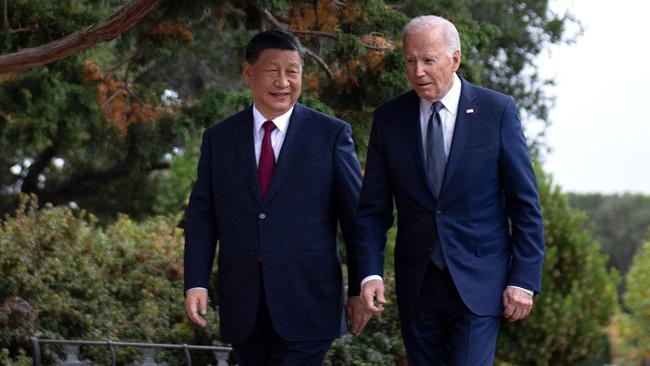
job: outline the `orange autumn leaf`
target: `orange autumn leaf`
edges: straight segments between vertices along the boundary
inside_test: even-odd
[[[191,41],[193,38],[193,33],[187,29],[186,25],[178,22],[168,21],[164,21],[154,26],[150,33],[155,36],[164,37],[176,38]]]
[[[317,92],[320,84],[318,77],[316,72],[310,74],[307,78],[307,91],[313,92]]]
[[[335,0],[318,0],[317,3],[318,14],[319,16],[320,30],[326,32],[333,32],[340,26],[339,15],[341,15],[341,12],[338,6],[339,1]]]
[[[344,7],[343,13],[344,23],[349,24],[353,23],[358,20],[361,14],[361,8],[359,4],[355,4],[353,5],[349,5]]]
[[[159,119],[159,114],[156,110],[154,105],[150,101],[142,102],[132,96],[129,91],[134,86],[129,83],[126,85],[112,73],[105,73],[94,60],[89,59],[84,62],[84,68],[82,72],[82,79],[87,82],[94,81],[98,81],[97,86],[97,102],[100,107],[100,111],[107,119],[110,125],[117,129],[123,138],[127,135],[129,126],[139,122],[154,123]]]

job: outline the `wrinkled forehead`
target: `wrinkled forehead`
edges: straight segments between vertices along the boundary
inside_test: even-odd
[[[421,31],[410,32],[403,37],[403,54],[418,53],[427,53],[444,52],[446,48],[443,35],[440,33],[426,29]]]

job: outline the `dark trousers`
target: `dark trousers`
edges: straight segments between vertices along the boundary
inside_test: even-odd
[[[239,366],[321,366],[327,351],[334,340],[303,342],[293,342],[282,339],[274,329],[269,313],[262,284],[256,323],[252,335],[244,342],[240,344],[233,344],[233,351]]]
[[[409,365],[426,366],[442,365],[465,366],[474,366],[493,365],[497,338],[501,317],[483,316],[477,316],[468,309],[462,300],[447,269],[441,270],[430,262],[425,278],[413,315],[410,319],[402,319],[402,332],[408,359]]]

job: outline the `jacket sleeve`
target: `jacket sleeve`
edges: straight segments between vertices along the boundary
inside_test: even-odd
[[[517,286],[539,293],[541,289],[541,274],[544,256],[543,222],[537,188],[536,179],[529,154],[527,145],[517,113],[514,102],[511,97],[505,105],[500,126],[501,151],[500,158],[500,172],[504,190],[506,209],[511,225],[511,244],[513,252],[508,285]]]
[[[360,291],[359,286],[360,280],[357,276],[357,260],[358,256],[357,252],[356,229],[356,206],[358,201],[361,184],[361,172],[359,163],[356,154],[350,125],[346,124],[340,131],[337,137],[334,152],[334,185],[337,215],[345,243],[348,263],[348,296],[358,296]]]
[[[358,271],[360,280],[371,275],[378,275],[383,277],[386,240],[386,234],[393,222],[393,198],[385,159],[381,123],[378,118],[379,114],[375,111],[368,149],[365,171],[358,208],[358,223],[357,227],[359,267]]]
[[[194,287],[208,288],[211,270],[216,248],[216,244],[219,237],[218,225],[214,212],[214,202],[211,189],[212,166],[211,161],[211,147],[207,129],[203,136],[198,166],[197,179],[191,193],[186,215],[186,219],[184,228],[185,236],[184,259],[184,283],[185,291]]]

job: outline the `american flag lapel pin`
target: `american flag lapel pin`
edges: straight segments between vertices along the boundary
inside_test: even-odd
[[[465,113],[468,114],[472,114],[474,113],[474,109],[472,108],[468,108],[470,109],[466,109]]]

